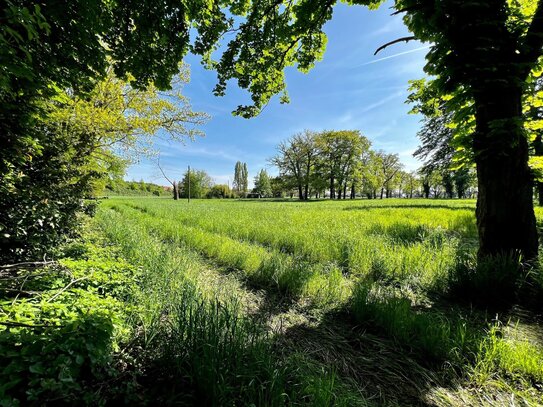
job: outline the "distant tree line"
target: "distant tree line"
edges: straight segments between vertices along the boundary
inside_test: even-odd
[[[152,183],[144,182],[143,180],[137,181],[128,181],[118,178],[107,180],[103,193],[106,195],[142,195],[163,196],[167,196],[171,194],[171,187],[166,187]]]
[[[369,199],[397,197],[419,197],[452,198],[456,196],[461,198],[473,195],[475,190],[473,186],[474,178],[472,173],[469,169],[450,171],[444,168],[424,167],[418,172],[406,172],[397,154],[390,154],[380,150],[371,150],[371,142],[358,131],[350,130],[314,132],[306,130],[279,144],[277,148],[277,154],[268,161],[279,169],[279,177],[270,180],[270,187],[273,196],[297,195],[300,200],[307,200],[311,197],[319,198],[328,197],[332,199],[353,199],[361,195]]]

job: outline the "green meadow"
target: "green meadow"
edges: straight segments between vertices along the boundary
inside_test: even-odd
[[[140,271],[137,292],[138,317],[130,322],[133,339],[143,336],[141,364],[148,367],[134,376],[143,390],[155,374],[160,380],[151,387],[162,402],[203,400],[212,405],[538,405],[543,404],[543,344],[538,321],[524,306],[501,307],[499,299],[492,308],[478,308],[476,298],[470,298],[470,287],[479,283],[471,278],[476,258],[477,238],[473,200],[436,200],[406,199],[334,201],[210,200],[175,201],[155,198],[112,198],[102,202],[92,223],[107,244],[115,246],[124,260]],[[507,278],[508,259],[496,260],[483,266],[495,276]],[[489,289],[489,298],[507,296],[496,281]],[[486,275],[480,264],[477,277]]]
[[[58,251],[61,259],[31,273],[0,269],[3,292],[0,336],[1,404],[6,406],[39,403],[111,405],[198,405],[319,406],[437,405],[441,406],[494,405],[543,405],[543,340],[533,301],[541,301],[541,273],[532,270],[513,294],[508,279],[512,266],[510,257],[476,265],[477,238],[473,200],[432,200],[412,199],[323,201],[255,200],[176,200],[146,197],[119,197],[101,200],[93,217],[87,217],[83,234]]]

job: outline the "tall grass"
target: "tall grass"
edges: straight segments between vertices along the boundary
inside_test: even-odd
[[[317,303],[322,304],[332,300],[342,300],[346,295],[346,284],[337,268],[326,264],[312,264],[304,259],[256,245],[188,226],[180,226],[166,219],[148,215],[145,211],[141,212],[125,206],[115,206],[113,207],[127,219],[132,219],[147,230],[163,240],[185,246],[202,253],[223,266],[234,269],[241,270],[249,281],[256,286],[276,289],[281,294],[296,297],[303,295],[308,295]]]
[[[481,333],[469,328],[466,320],[459,319],[451,320],[441,313],[429,310],[414,310],[411,301],[393,290],[385,289],[375,284],[369,286],[365,283],[359,283],[354,291],[351,307],[351,312],[358,323],[371,328],[380,330],[397,341],[401,345],[413,348],[428,362],[436,362],[440,363],[446,360],[456,364],[463,362],[463,355],[474,348],[479,342]]]
[[[209,290],[202,290],[199,286],[198,276],[203,266],[191,253],[171,240],[171,235],[156,237],[149,233],[141,219],[129,220],[124,213],[102,209],[97,216],[97,221],[109,239],[119,245],[128,260],[142,269],[141,291],[135,300],[141,310],[133,324],[139,324],[141,347],[147,356],[146,365],[148,373],[139,380],[144,384],[149,383],[148,396],[155,402],[161,404],[247,405],[251,404],[275,406],[304,403],[315,405],[330,405],[330,398],[323,398],[323,390],[306,386],[308,377],[316,377],[332,389],[334,404],[342,405],[346,397],[353,397],[349,391],[339,391],[342,385],[329,370],[315,376],[309,362],[298,363],[296,367],[289,358],[278,358],[274,348],[274,341],[258,323],[242,314],[234,293],[218,296]],[[356,401],[365,404],[364,399],[358,394]]]
[[[128,230],[111,232],[119,242],[125,234],[136,233],[126,252],[150,270],[158,269],[165,278],[181,268],[185,279],[198,291],[198,261],[188,253],[196,252],[227,271],[234,271],[252,285],[294,299],[310,299],[315,307],[323,310],[335,307],[346,309],[358,325],[375,334],[390,337],[398,347],[411,353],[422,363],[439,370],[443,366],[453,366],[447,376],[484,386],[491,382],[504,384],[510,390],[520,381],[524,389],[530,389],[530,383],[542,385],[541,366],[542,346],[533,341],[513,339],[500,327],[499,317],[489,319],[483,312],[473,311],[458,304],[447,303],[450,294],[473,298],[486,285],[489,296],[504,297],[510,293],[502,287],[509,282],[508,265],[480,264],[477,269],[465,261],[474,257],[477,244],[473,202],[397,200],[353,202],[290,203],[282,202],[195,201],[190,204],[163,200],[140,199],[128,200],[117,199],[106,202],[102,211],[115,218],[112,224],[126,222]],[[341,380],[334,372],[308,374],[309,368],[303,367],[305,373],[293,378],[291,360],[276,365],[265,362],[274,349],[268,340],[241,316],[235,305],[228,305],[228,313],[215,320],[213,315],[205,314],[211,325],[202,319],[195,325],[184,317],[201,308],[217,313],[220,308],[209,298],[204,305],[192,300],[175,307],[180,296],[168,296],[169,314],[177,315],[181,328],[172,323],[170,334],[177,338],[193,338],[167,350],[166,355],[195,354],[181,359],[185,362],[193,357],[185,368],[187,377],[199,378],[193,388],[211,388],[210,380],[220,381],[213,367],[202,365],[199,338],[211,343],[223,337],[236,338],[232,343],[214,343],[213,348],[219,350],[204,361],[238,373],[241,382],[223,382],[217,389],[213,400],[235,399],[237,393],[230,386],[243,388],[245,369],[229,357],[241,351],[249,362],[260,360],[254,368],[262,379],[257,388],[271,388],[262,394],[255,388],[247,389],[247,396],[271,405],[296,399],[324,405],[341,403],[335,392]],[[522,390],[517,395],[528,402],[535,400],[531,392]],[[225,321],[233,321],[225,315],[237,315],[239,332]],[[158,252],[160,259],[141,251],[141,246]],[[311,396],[298,393],[299,385],[310,390]],[[160,291],[167,290],[173,280],[158,285]],[[185,328],[198,333],[197,337],[186,333]],[[201,371],[189,371],[195,365],[202,366]],[[283,399],[274,389],[283,389]]]
[[[441,290],[449,271],[453,267],[456,253],[460,250],[459,237],[473,238],[472,232],[461,233],[448,227],[454,223],[469,222],[474,225],[473,214],[467,209],[452,210],[425,208],[411,208],[402,201],[396,200],[398,207],[381,209],[375,203],[369,211],[356,209],[339,202],[339,208],[326,202],[317,204],[294,204],[266,202],[239,203],[235,202],[197,201],[190,205],[184,203],[175,207],[165,200],[119,201],[161,219],[168,219],[180,228],[191,228],[212,233],[294,256],[311,264],[320,263],[332,263],[349,275],[363,275],[370,269],[376,258],[386,258],[386,269],[388,276],[398,282],[423,288]]]

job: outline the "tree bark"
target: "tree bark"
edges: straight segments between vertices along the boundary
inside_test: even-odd
[[[430,192],[430,188],[429,184],[425,182],[424,184],[423,182],[423,192],[424,198],[429,199]]]
[[[333,175],[331,175],[330,180],[330,199],[335,199],[335,195],[334,180],[335,182]]]
[[[483,94],[476,94],[475,100],[476,112],[476,131],[473,144],[478,178],[478,196],[476,213],[480,247],[479,258],[503,254],[511,254],[517,252],[523,255],[523,260],[528,261],[536,258],[538,251],[538,240],[532,194],[532,178],[528,163],[528,143],[522,124],[521,88],[509,88],[495,89]],[[510,83],[516,82],[512,78]]]

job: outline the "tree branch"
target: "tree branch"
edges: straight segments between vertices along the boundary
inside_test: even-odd
[[[60,325],[36,325],[7,321],[0,321],[0,325],[3,325],[9,327],[22,327],[33,328],[50,327],[61,328],[64,326]]]
[[[382,50],[392,45],[400,42],[405,41],[406,43],[413,40],[417,40],[415,36],[405,36],[407,37],[402,37],[395,40],[389,42],[381,46],[375,51],[374,55],[376,55]]]
[[[10,269],[19,268],[25,266],[27,266],[38,267],[47,265],[56,264],[56,261],[38,261],[34,262],[24,262],[11,264],[3,265],[0,266],[0,269],[4,270],[6,269]]]
[[[88,279],[88,278],[89,277],[86,276],[73,280],[67,285],[50,298],[46,301],[48,303],[52,301],[58,297],[61,294],[71,287],[71,286],[80,281]]]
[[[419,4],[412,6],[403,8],[396,11],[391,14],[391,16],[393,16],[406,12],[408,12],[422,9],[422,5],[420,4]],[[392,6],[391,8],[393,8]]]
[[[160,165],[160,154],[157,159],[157,163],[158,167],[160,170],[165,179],[173,186],[174,184],[166,175],[161,166]]]

